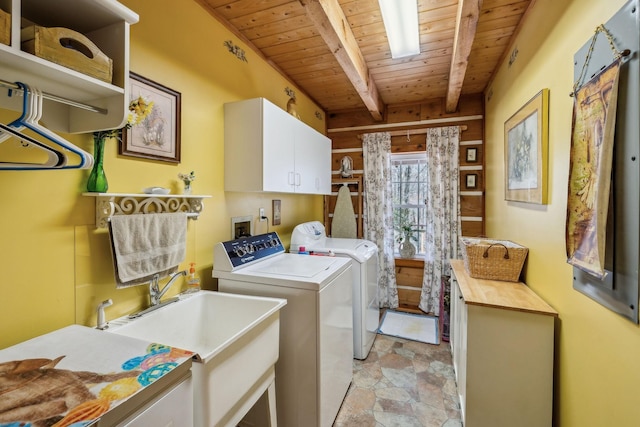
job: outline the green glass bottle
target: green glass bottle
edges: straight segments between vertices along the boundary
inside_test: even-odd
[[[108,191],[108,182],[105,174],[103,165],[104,157],[104,149],[106,138],[103,136],[94,135],[94,164],[88,179],[87,186],[87,190],[90,192],[94,192],[103,193]]]

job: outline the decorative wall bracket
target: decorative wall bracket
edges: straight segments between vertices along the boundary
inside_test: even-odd
[[[245,61],[243,62],[248,62],[247,57],[246,59],[245,51],[237,45],[234,44],[232,40],[228,40],[224,42],[224,46],[228,49],[228,51],[234,55],[240,60]]]
[[[151,213],[166,213],[185,212],[188,218],[197,219],[203,209],[203,199],[212,197],[207,195],[160,195],[117,193],[83,193],[84,196],[92,196],[96,198],[96,227],[101,228],[106,228],[111,216],[118,215],[144,214]]]

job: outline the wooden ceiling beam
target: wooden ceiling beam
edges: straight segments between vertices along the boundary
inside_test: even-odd
[[[333,54],[374,119],[380,122],[383,117],[384,105],[364,58],[349,24],[337,0],[298,0],[305,9],[308,16],[314,24],[317,30]]]
[[[482,0],[459,0],[453,52],[446,98],[445,109],[447,113],[452,113],[456,111],[469,61],[469,57],[474,40],[482,4]]]

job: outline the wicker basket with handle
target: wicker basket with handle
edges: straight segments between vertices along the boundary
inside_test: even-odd
[[[483,238],[461,237],[461,246],[465,268],[472,278],[517,282],[519,279],[521,271],[528,253],[528,248],[507,240],[496,240]]]

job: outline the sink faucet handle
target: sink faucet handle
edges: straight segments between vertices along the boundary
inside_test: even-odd
[[[111,306],[114,302],[110,299],[108,299],[99,304],[98,308],[97,309],[97,329],[103,330],[108,328],[108,322],[106,322],[105,317],[105,311],[104,313],[105,308]]]

